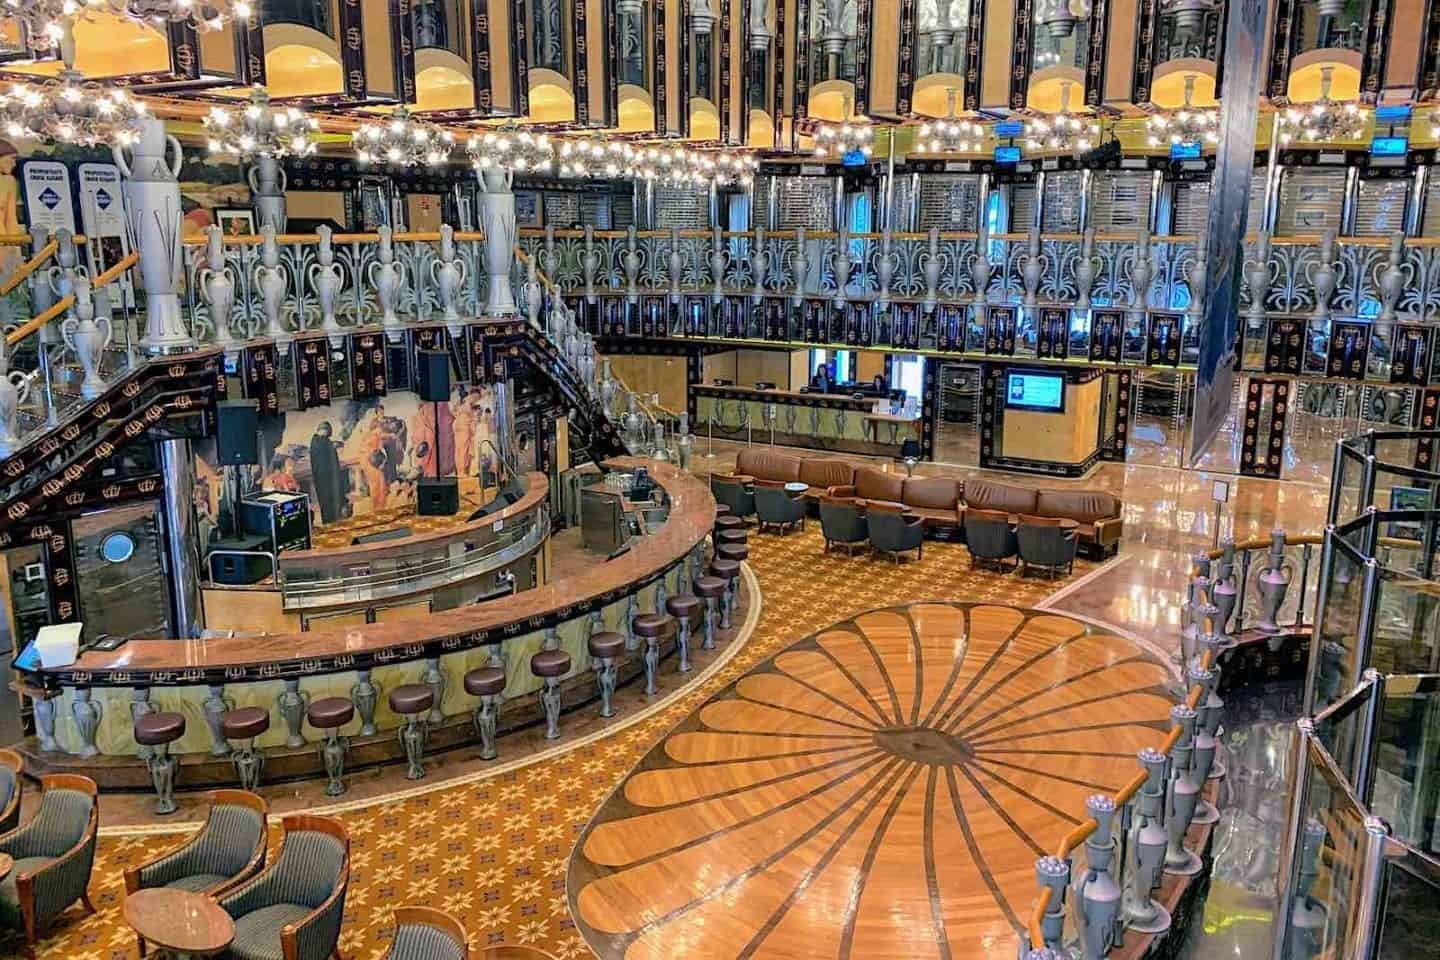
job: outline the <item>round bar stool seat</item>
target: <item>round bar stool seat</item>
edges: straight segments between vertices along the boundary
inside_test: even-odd
[[[246,740],[255,738],[267,731],[270,725],[269,712],[259,707],[243,707],[227,711],[222,715],[221,722],[222,734],[227,739]]]
[[[183,736],[186,729],[186,719],[182,714],[170,712],[157,712],[142,715],[134,722],[134,736],[137,743],[144,746],[165,746]]]
[[[732,581],[739,577],[740,569],[740,562],[736,560],[716,559],[710,565],[710,574],[724,579]]]
[[[473,696],[493,696],[502,693],[506,684],[506,676],[503,668],[486,666],[468,671],[463,678],[463,685],[466,692]]]
[[[717,559],[730,560],[742,562],[748,559],[748,546],[744,544],[726,543],[721,543],[716,550]]]
[[[507,679],[503,668],[498,666],[486,666],[467,671],[463,678],[463,685],[466,692],[480,700],[473,714],[473,722],[481,743],[481,759],[494,759],[497,755],[495,742],[497,699],[507,685]]]
[[[717,503],[716,508],[716,515],[717,517],[729,515],[731,512],[729,505],[721,503]]]
[[[328,776],[326,796],[339,796],[347,790],[343,780],[344,759],[348,746],[339,736],[338,729],[353,720],[355,709],[353,702],[345,697],[326,697],[312,702],[307,711],[307,719],[313,727],[325,731],[325,738],[319,746],[319,752]]]
[[[563,676],[570,670],[571,662],[570,656],[562,650],[542,650],[531,657],[531,670],[535,676],[543,678],[557,678]]]
[[[658,669],[660,644],[675,628],[675,619],[668,614],[653,613],[637,616],[632,624],[636,635],[644,640],[646,645],[644,656],[646,672],[646,696],[652,696],[657,692],[655,680]]]
[[[666,602],[666,609],[675,618],[678,625],[677,646],[679,654],[677,672],[684,673],[690,671],[689,653],[691,631],[703,620],[705,603],[697,596],[690,594],[680,594],[669,598]]]
[[[745,529],[745,521],[741,518],[729,515],[717,517],[714,526],[714,532],[718,536],[728,531],[735,531],[743,533]]]
[[[416,780],[424,778],[423,752],[428,736],[427,716],[435,700],[434,690],[427,684],[414,683],[398,686],[389,692],[388,701],[393,712],[406,718],[406,723],[398,735],[408,762],[407,779]]]
[[[613,658],[623,654],[625,647],[625,639],[622,634],[609,631],[604,631],[593,634],[588,641],[588,648],[592,658]]]
[[[717,538],[717,545],[730,545],[743,546],[748,544],[748,534],[742,530],[727,530],[721,532]]]
[[[706,599],[713,599],[721,597],[726,589],[726,581],[718,577],[710,575],[706,575],[696,579],[694,587],[697,596]]]
[[[173,813],[176,808],[173,797],[174,783],[179,761],[169,753],[169,745],[183,736],[186,730],[186,720],[182,714],[171,712],[145,713],[134,720],[133,736],[138,746],[151,748],[145,756],[157,798],[156,813],[162,815]]]
[[[267,731],[270,725],[270,714],[264,709],[254,706],[231,709],[222,714],[220,724],[223,738],[228,741],[240,741],[240,746],[236,747],[232,745],[231,758],[243,789],[252,791],[258,788],[264,756],[254,751],[254,739]]]
[[[544,686],[540,692],[540,700],[546,720],[546,739],[556,739],[560,736],[558,724],[561,705],[561,698],[558,686],[560,678],[571,670],[571,659],[568,653],[559,649],[544,649],[531,656],[530,666],[532,674],[544,680]]]

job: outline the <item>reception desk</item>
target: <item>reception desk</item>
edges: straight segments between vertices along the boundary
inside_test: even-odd
[[[890,413],[890,401],[842,395],[699,385],[690,387],[696,406],[696,432],[703,436],[713,429],[714,436],[730,439],[769,441],[773,432],[774,442],[785,445],[876,456],[897,456],[905,439],[919,439],[920,418]]]
[[[582,573],[501,598],[407,620],[194,640],[136,639],[111,652],[88,651],[70,666],[25,673],[22,681],[35,697],[37,736],[23,742],[28,771],[36,775],[81,767],[105,787],[144,788],[150,781],[131,734],[132,709],[175,711],[187,717],[186,734],[171,747],[181,758],[181,788],[235,782],[219,731],[219,714],[236,706],[260,706],[271,714],[271,727],[256,743],[267,755],[266,778],[313,776],[322,770],[314,744],[321,736],[303,720],[306,703],[326,696],[346,696],[356,704],[356,716],[340,733],[352,737],[352,763],[359,766],[401,757],[394,731],[403,721],[389,710],[385,692],[403,683],[430,684],[445,720],[431,727],[430,750],[469,742],[476,700],[463,690],[463,674],[497,658],[508,676],[496,725],[501,733],[539,720],[538,692],[543,682],[528,669],[531,656],[547,645],[567,651],[572,665],[560,688],[564,710],[597,696],[587,641],[592,630],[624,632],[630,642],[620,668],[620,683],[643,671],[643,661],[628,627],[636,614],[656,609],[658,589],[665,597],[687,588],[704,557],[704,542],[714,522],[715,502],[704,483],[668,464],[625,457],[606,465],[619,469],[646,466],[669,500],[669,516],[629,550]],[[331,558],[296,555],[293,569],[309,569]],[[359,561],[385,546],[341,552]],[[425,546],[462,542],[446,536]],[[673,639],[661,653],[673,652]]]

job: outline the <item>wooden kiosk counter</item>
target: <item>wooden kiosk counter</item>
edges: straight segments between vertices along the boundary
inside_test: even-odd
[[[352,738],[353,766],[402,757],[394,731],[404,721],[389,710],[386,692],[403,683],[428,683],[437,693],[436,704],[445,719],[431,725],[430,750],[467,743],[473,735],[471,715],[477,701],[463,689],[463,674],[487,663],[495,652],[508,677],[496,725],[501,732],[534,722],[540,715],[537,694],[542,682],[529,670],[530,657],[548,644],[568,652],[572,664],[561,685],[562,702],[566,710],[597,695],[586,641],[593,630],[625,632],[634,615],[654,610],[657,585],[669,596],[684,588],[703,559],[705,539],[713,526],[716,503],[704,483],[668,464],[628,457],[610,461],[606,466],[624,471],[644,465],[670,500],[665,522],[618,557],[589,566],[584,573],[490,601],[404,621],[290,633],[266,633],[210,639],[135,639],[112,652],[87,651],[73,665],[23,674],[23,684],[35,693],[37,735],[23,742],[28,771],[37,776],[83,766],[103,787],[140,789],[150,783],[132,735],[132,709],[175,711],[187,717],[186,733],[170,747],[183,763],[178,783],[191,788],[235,781],[219,730],[220,714],[237,706],[258,706],[271,713],[270,729],[255,742],[267,754],[266,779],[316,775],[322,770],[315,746],[322,734],[303,720],[308,702],[341,695],[355,702],[356,717],[339,732]],[[640,651],[627,651],[618,669],[621,684],[644,670]]]

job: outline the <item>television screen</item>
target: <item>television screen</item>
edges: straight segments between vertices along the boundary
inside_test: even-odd
[[[1009,372],[1007,383],[1006,407],[1012,408],[1051,412],[1059,412],[1064,410],[1064,376],[1034,372]]]
[[[994,159],[996,163],[1003,164],[1017,164],[1021,158],[1021,151],[1019,147],[1015,146],[996,146],[994,154]]]
[[[845,153],[842,157],[842,166],[849,167],[855,167],[867,165],[869,159],[866,153],[861,150],[852,150]]]
[[[1394,104],[1396,105],[1380,106],[1375,109],[1375,122],[1378,125],[1406,123],[1411,118],[1411,106],[1407,104]]]
[[[1016,120],[1009,120],[997,123],[995,127],[995,136],[998,138],[1009,138],[1018,137],[1023,134],[1023,122]]]
[[[1192,141],[1172,144],[1170,147],[1170,160],[1198,159],[1201,155],[1201,145],[1197,142]]]
[[[1404,137],[1375,137],[1371,145],[1371,155],[1379,157],[1404,157],[1408,147],[1408,139]]]

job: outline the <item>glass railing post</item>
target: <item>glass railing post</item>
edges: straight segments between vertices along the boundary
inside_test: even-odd
[[[1353,960],[1370,960],[1378,954],[1382,916],[1381,905],[1385,876],[1385,850],[1390,830],[1382,818],[1367,815],[1364,819],[1365,841],[1360,877],[1360,899],[1356,906],[1344,956]]]
[[[1357,671],[1363,670],[1370,661],[1372,643],[1379,603],[1381,566],[1371,557],[1365,560],[1360,609],[1361,615],[1357,631],[1354,661],[1354,667]]]
[[[1356,766],[1351,775],[1351,785],[1362,803],[1368,806],[1373,802],[1371,797],[1379,739],[1379,724],[1384,707],[1385,677],[1374,668],[1366,667],[1362,682],[1370,688],[1369,698],[1361,714],[1358,735],[1360,747],[1356,755]]]
[[[1334,555],[1332,544],[1335,534],[1333,525],[1327,527],[1323,535],[1321,557],[1318,571],[1317,594],[1311,637],[1304,698],[1304,712],[1311,716],[1315,711],[1315,698],[1320,667],[1323,661],[1321,654],[1324,643],[1324,626]]]
[[[1344,470],[1346,462],[1346,441],[1342,440],[1336,443],[1333,456],[1327,523],[1332,526],[1337,523],[1341,503],[1344,480]]]
[[[1313,734],[1313,722],[1306,717],[1296,721],[1296,734],[1292,745],[1290,771],[1289,813],[1286,820],[1285,837],[1280,847],[1281,859],[1277,875],[1279,887],[1272,942],[1272,960],[1290,960],[1290,950],[1292,906],[1295,898],[1297,872],[1295,868],[1301,859],[1302,826],[1309,799],[1310,763],[1309,744]]]

